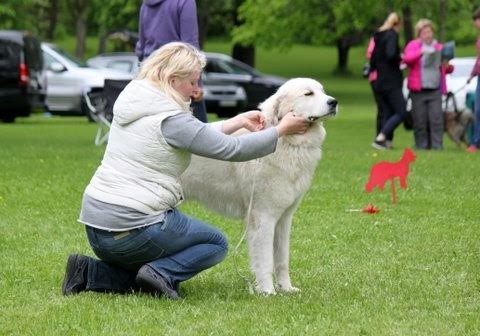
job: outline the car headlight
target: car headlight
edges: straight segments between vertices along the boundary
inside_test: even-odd
[[[240,86],[238,87],[237,87],[236,91],[236,95],[243,98],[246,98],[246,94],[244,88]]]

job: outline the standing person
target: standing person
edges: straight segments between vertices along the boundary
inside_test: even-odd
[[[472,139],[472,143],[467,149],[468,152],[477,152],[480,148],[480,36],[479,36],[476,43],[477,51],[477,58],[474,66],[471,72],[470,77],[467,82],[468,84],[473,78],[473,77],[477,76],[477,84],[475,93],[474,112],[475,116],[473,134]],[[480,30],[480,8],[474,12],[472,19],[475,26],[477,30]]]
[[[400,60],[401,62],[398,33],[401,26],[401,22],[399,16],[395,13],[391,13],[387,18],[384,23],[374,34],[375,48],[371,60],[371,69],[377,71],[377,79],[374,86],[379,98],[379,104],[383,114],[382,127],[371,146],[377,149],[384,150],[390,149],[387,141],[393,139],[393,134],[396,127],[404,120],[406,113],[406,104],[402,92],[403,75],[400,69]]]
[[[442,95],[447,93],[445,74],[453,72],[453,66],[446,61],[442,61],[441,56],[442,44],[438,43],[434,38],[434,32],[433,23],[427,19],[420,19],[415,26],[415,31],[417,39],[410,41],[406,46],[404,52],[403,59],[409,69],[408,76],[408,86],[412,103],[412,108],[413,126],[415,146],[418,149],[443,149],[444,122],[444,114],[442,110]]]
[[[245,161],[265,156],[275,151],[278,138],[290,134],[304,134],[309,124],[302,118],[289,113],[276,126],[265,129],[263,115],[258,111],[247,112],[230,119],[211,124],[203,123],[192,116],[189,109],[190,97],[198,87],[198,80],[205,63],[205,56],[192,46],[179,42],[172,42],[161,47],[142,63],[138,76],[128,84],[119,96],[114,106],[114,114],[108,142],[102,162],[84,192],[79,222],[84,224],[90,245],[100,260],[91,257],[75,254],[69,255],[62,291],[65,296],[85,291],[111,292],[124,293],[135,289],[173,299],[179,299],[178,290],[179,284],[223,260],[227,251],[227,239],[221,231],[203,222],[185,215],[175,208],[183,201],[182,188],[178,181],[190,162],[191,153],[220,160],[235,161]],[[252,132],[239,136],[227,136],[242,127]]]
[[[383,115],[379,101],[379,95],[375,89],[375,82],[377,78],[377,70],[372,70],[374,71],[369,71],[368,78],[372,91],[376,105],[377,110],[376,119],[376,131],[375,136],[381,132],[383,117]],[[366,53],[366,59],[370,61],[375,47],[375,42],[373,36],[369,39],[369,42]],[[391,138],[387,140],[387,146],[391,146]]]
[[[140,62],[147,58],[152,52],[167,43],[177,41],[188,43],[199,49],[198,27],[197,10],[195,0],[143,0],[140,10],[139,21],[139,40],[137,41],[135,51]],[[199,89],[192,102],[193,113],[200,121],[207,122],[206,104],[202,98],[203,90]]]

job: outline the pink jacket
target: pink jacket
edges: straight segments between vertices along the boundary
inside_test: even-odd
[[[373,37],[371,37],[369,41],[368,47],[367,48],[366,57],[369,61],[371,59],[373,51],[375,47],[375,42]],[[375,81],[377,78],[377,71],[375,70],[370,72],[368,79],[371,82]]]
[[[422,87],[421,86],[422,81],[421,76],[421,62],[422,54],[421,52],[422,42],[420,39],[416,39],[409,42],[406,46],[404,51],[403,60],[407,65],[409,69],[408,78],[408,89],[411,91],[421,91]],[[440,90],[443,95],[447,93],[446,81],[445,74],[453,72],[454,67],[450,64],[442,64],[439,69],[441,73],[440,80]],[[442,48],[442,44],[438,43],[435,43],[435,50],[440,51]]]

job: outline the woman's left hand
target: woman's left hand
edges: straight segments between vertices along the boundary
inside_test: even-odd
[[[265,128],[265,120],[264,116],[260,111],[256,110],[252,110],[252,111],[245,112],[238,115],[237,117],[242,119],[242,123],[244,128],[248,129],[249,131],[254,132],[259,131]]]
[[[200,87],[198,87],[198,89],[194,91],[191,97],[194,102],[196,102],[200,101],[203,97],[203,89]]]

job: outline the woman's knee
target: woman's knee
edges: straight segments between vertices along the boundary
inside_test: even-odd
[[[223,251],[224,249],[225,256],[227,252],[229,244],[228,245],[228,240],[224,234],[220,231],[218,231],[215,238],[215,244],[219,246]]]

